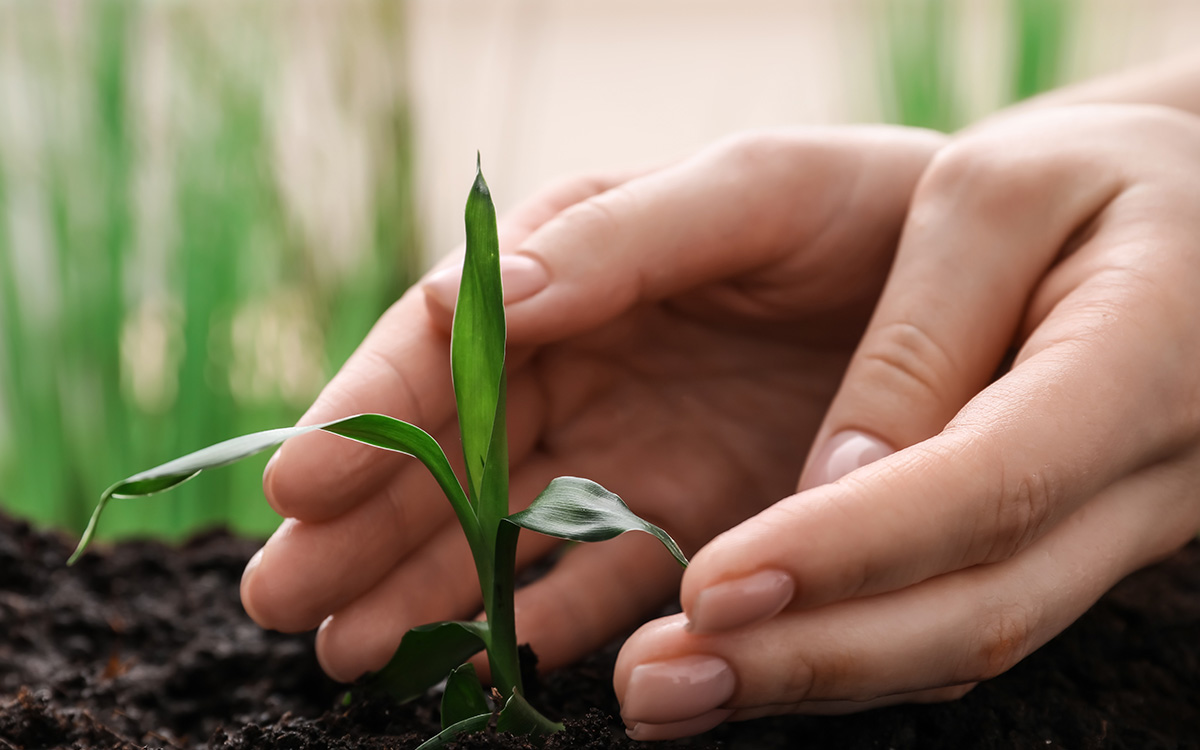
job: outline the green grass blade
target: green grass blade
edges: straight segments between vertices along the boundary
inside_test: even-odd
[[[447,621],[416,627],[406,633],[387,665],[366,679],[366,688],[384,692],[401,702],[409,701],[420,696],[447,676],[450,671],[484,648],[488,635],[487,622]]]
[[[81,556],[93,537],[99,517],[111,499],[145,496],[162,492],[185,482],[205,470],[230,464],[279,444],[288,439],[317,430],[323,430],[380,448],[414,456],[428,468],[447,496],[463,524],[464,530],[473,542],[476,532],[475,520],[464,494],[442,449],[432,437],[413,425],[380,414],[361,414],[321,424],[275,429],[232,438],[131,476],[109,487],[103,494],[75,551],[67,563],[72,565]]]
[[[466,248],[463,271],[452,328],[451,365],[471,501],[478,505],[496,417],[504,362],[506,333],[500,276],[496,216],[489,190],[477,162],[477,175],[465,208]]]
[[[448,677],[441,703],[441,722],[444,729],[476,716],[492,713],[474,667],[471,663],[465,663],[452,671]]]
[[[492,715],[490,712],[466,719],[444,729],[436,735],[420,745],[416,750],[436,750],[443,747],[449,742],[453,741],[459,734],[482,731],[488,727]]]
[[[575,477],[560,477],[553,480],[527,509],[509,516],[508,520],[518,526],[550,536],[574,541],[589,542],[604,541],[629,531],[643,531],[656,537],[683,566],[687,567],[687,559],[673,539],[661,528],[642,519],[632,512],[620,497],[592,481]]]

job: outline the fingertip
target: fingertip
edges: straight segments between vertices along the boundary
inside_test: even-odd
[[[334,614],[325,618],[318,628],[316,640],[316,656],[323,671],[333,680],[343,683],[353,682],[369,672],[380,670],[387,664],[399,644],[399,640],[372,638],[361,632],[355,619],[343,614]]]
[[[452,316],[457,302],[458,292],[462,276],[463,266],[460,262],[432,273],[420,283],[425,295],[427,305],[435,320],[439,320],[448,315]]]
[[[258,625],[265,627],[255,606],[251,592],[251,586],[255,573],[261,562],[265,551],[261,547],[249,560],[242,575],[239,586],[239,593],[245,613]]]
[[[689,606],[685,606],[689,630],[698,633],[711,633],[732,630],[769,619],[783,610],[791,601],[795,592],[795,581],[789,573],[776,569],[766,569],[744,576],[712,584],[702,589],[690,599]]]
[[[637,722],[627,726],[626,733],[630,738],[636,741],[653,741],[668,740],[689,737],[713,729],[722,723],[735,712],[731,709],[716,709],[683,721],[660,724],[656,724],[645,722]]]

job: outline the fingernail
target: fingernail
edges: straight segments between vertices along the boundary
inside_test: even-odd
[[[789,574],[778,570],[765,570],[748,576],[719,583],[703,589],[695,598],[688,612],[689,629],[695,632],[716,632],[730,630],[767,619],[779,613],[792,599],[795,589],[794,581]]]
[[[892,454],[895,450],[878,438],[856,430],[848,430],[837,434],[822,446],[812,464],[811,471],[801,486],[802,490],[833,482],[851,472],[868,464]]]
[[[530,256],[518,254],[501,255],[499,260],[504,304],[513,304],[530,298],[546,287],[549,282],[549,274],[542,264]],[[447,310],[454,310],[462,275],[462,265],[458,264],[434,273],[424,280],[423,284],[426,294]]]
[[[705,655],[695,655],[666,661],[643,664],[633,669],[625,693],[621,714],[624,722],[665,724],[694,719],[721,706],[732,697],[736,684],[734,675],[727,662],[717,657]]]
[[[716,709],[688,720],[662,724],[654,724],[643,722],[639,722],[627,727],[626,734],[632,739],[638,741],[653,741],[674,739],[692,736],[713,729],[734,713],[732,709]]]
[[[549,282],[549,275],[544,265],[530,256],[518,254],[500,255],[500,268],[504,305],[513,304],[532,297],[546,287]]]
[[[426,295],[445,309],[451,311],[455,308],[462,272],[462,264],[456,264],[436,272],[427,277],[422,283]]]
[[[260,548],[250,559],[246,565],[240,581],[240,595],[244,609],[249,617],[257,623],[258,619],[250,604],[250,598],[247,596],[249,583],[253,577],[254,573],[259,566],[263,558],[264,550]]]
[[[280,447],[272,454],[264,467],[263,474],[263,481],[264,489],[269,483],[269,479],[273,469],[279,458],[282,447]]]

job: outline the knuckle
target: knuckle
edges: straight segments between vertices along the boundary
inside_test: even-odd
[[[1029,155],[991,143],[990,139],[978,137],[947,146],[935,155],[918,185],[914,200],[915,206],[923,206],[932,200],[941,201],[950,200],[957,204],[970,200],[970,207],[983,215],[1007,217],[1040,193],[1032,188],[1043,183],[1050,164],[1042,163],[1038,169],[1030,168]]]
[[[817,675],[812,665],[802,658],[793,658],[785,670],[779,670],[780,678],[784,681],[778,694],[783,697],[783,701],[789,703],[799,703],[808,699],[817,688]]]
[[[1014,666],[1032,650],[1035,615],[1026,607],[1012,604],[991,607],[981,620],[984,624],[978,636],[975,647],[969,651],[963,675],[958,675],[963,682],[976,682],[996,677]]]
[[[1014,477],[1002,476],[997,494],[990,502],[994,510],[994,520],[992,526],[983,530],[991,542],[982,546],[986,551],[979,562],[988,563],[1009,559],[1039,536],[1049,520],[1059,492],[1048,468],[1042,467],[1038,469],[1018,471]]]
[[[897,322],[883,326],[872,334],[864,343],[860,358],[870,380],[882,379],[889,392],[900,391],[925,401],[941,402],[946,400],[952,388],[950,384],[956,382],[956,367],[947,350],[920,326],[907,322]]]

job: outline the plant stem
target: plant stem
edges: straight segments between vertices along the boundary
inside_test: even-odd
[[[523,693],[519,658],[515,628],[515,608],[514,601],[516,546],[520,528],[511,523],[501,520],[496,529],[495,564],[491,590],[490,602],[484,602],[489,625],[489,641],[487,650],[493,685],[507,698],[515,690]]]

